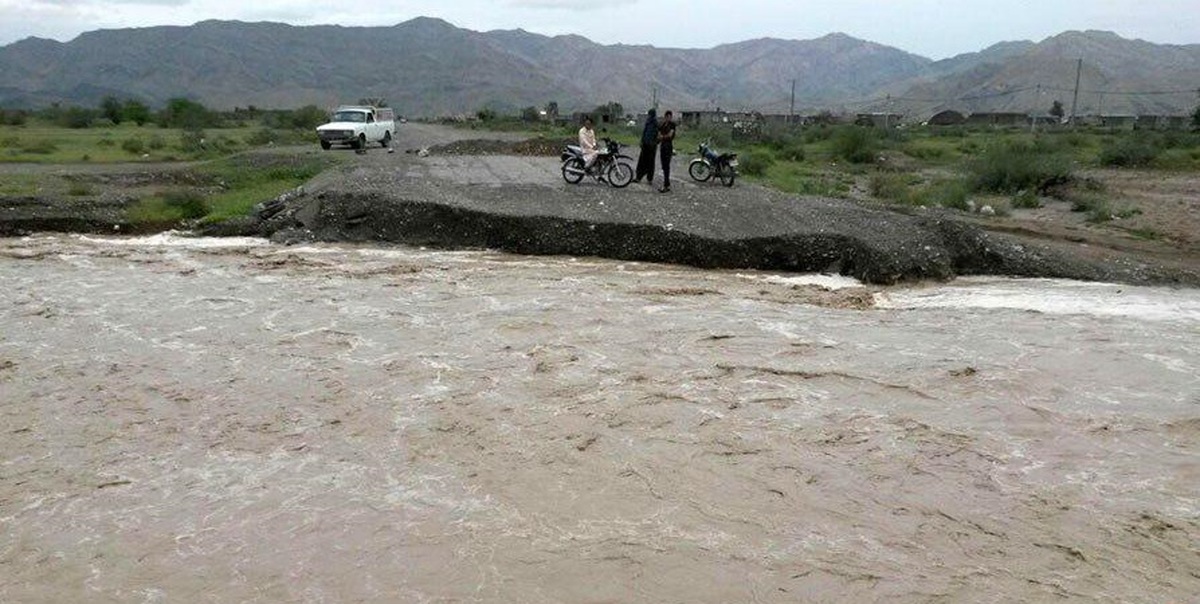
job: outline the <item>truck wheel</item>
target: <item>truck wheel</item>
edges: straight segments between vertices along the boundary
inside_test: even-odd
[[[381,146],[384,148],[389,148],[391,145],[392,136],[390,132],[386,131],[381,142]]]
[[[329,141],[321,140],[320,145],[323,150],[328,150],[330,149],[332,145]]]
[[[365,150],[367,145],[365,134],[360,134],[355,144],[355,149],[361,150]]]

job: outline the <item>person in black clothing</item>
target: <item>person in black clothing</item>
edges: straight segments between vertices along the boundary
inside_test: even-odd
[[[663,186],[658,190],[661,192],[670,192],[671,188],[670,175],[670,164],[673,153],[673,141],[676,131],[676,126],[672,119],[673,115],[672,111],[667,111],[664,115],[664,119],[659,125],[658,130],[658,134],[660,157],[663,173]]]
[[[648,111],[642,134],[641,145],[634,182],[640,182],[644,176],[649,184],[653,184],[655,168],[655,160],[654,156],[657,151],[658,122],[655,109],[651,107]]]

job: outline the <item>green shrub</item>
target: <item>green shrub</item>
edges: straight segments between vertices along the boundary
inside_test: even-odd
[[[907,155],[916,159],[925,160],[935,160],[944,158],[947,154],[947,149],[943,146],[931,144],[923,144],[919,142],[912,142],[903,146],[902,151]]]
[[[201,153],[208,149],[208,142],[204,131],[199,129],[186,129],[181,132],[179,146],[181,150],[187,153]]]
[[[741,173],[750,176],[762,176],[775,162],[775,158],[770,152],[762,150],[753,150],[739,156],[739,168]]]
[[[937,206],[959,209],[966,211],[972,209],[969,202],[970,186],[964,179],[942,179],[934,182],[927,186],[914,199],[922,205]]]
[[[277,138],[274,131],[269,128],[260,128],[246,138],[247,144],[255,146],[263,146],[273,143]]]
[[[1099,163],[1104,166],[1119,167],[1142,167],[1150,165],[1160,154],[1159,148],[1147,137],[1122,138],[1113,143],[1107,144],[1102,148],[1099,157]]]
[[[810,144],[828,140],[834,135],[835,128],[827,124],[821,124],[814,127],[806,129],[803,136],[804,142]]]
[[[209,213],[209,208],[204,195],[198,191],[187,189],[181,189],[164,192],[161,197],[167,207],[177,209],[181,217],[186,219],[199,218]]]
[[[1031,190],[1019,191],[1013,198],[1011,206],[1016,208],[1033,209],[1038,208],[1042,206],[1041,202],[1036,192]]]
[[[143,154],[145,147],[145,143],[138,137],[133,137],[123,140],[121,148],[130,154],[139,155]]]
[[[995,145],[969,164],[972,186],[975,190],[1007,194],[1015,194],[1022,191],[1043,192],[1049,187],[1071,181],[1072,176],[1070,157],[1042,141],[1030,143],[1017,141]]]
[[[869,185],[871,195],[879,199],[907,203],[913,200],[911,189],[913,177],[904,174],[896,173],[877,173],[871,177]]]
[[[147,145],[151,150],[160,150],[166,148],[166,141],[161,135],[156,133],[150,137],[149,141]]]
[[[93,192],[92,188],[88,183],[77,181],[70,181],[68,188],[68,195],[73,196],[84,196],[91,195]]]
[[[1072,148],[1082,148],[1088,146],[1089,142],[1089,138],[1084,134],[1077,132],[1071,132],[1062,137],[1062,139],[1065,145]]]
[[[802,142],[796,141],[781,148],[776,151],[776,155],[781,161],[800,162],[805,161],[806,155],[805,150]]]
[[[831,140],[833,153],[836,157],[847,161],[851,163],[864,164],[875,162],[879,151],[879,142],[877,136],[872,129],[858,126],[843,126],[837,130]]]
[[[58,145],[53,140],[45,139],[41,139],[28,143],[24,144],[21,149],[24,153],[46,155],[52,154],[58,150]]]
[[[773,151],[776,158],[783,161],[799,162],[805,160],[804,139],[798,132],[789,129],[771,128],[763,135],[761,142]]]

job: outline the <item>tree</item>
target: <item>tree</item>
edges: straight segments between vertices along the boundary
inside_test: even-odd
[[[529,106],[522,109],[521,116],[522,121],[529,122],[533,122],[538,120],[540,116],[539,111],[535,106]]]
[[[175,127],[193,130],[199,130],[205,127],[213,127],[218,125],[217,115],[199,103],[185,98],[173,98],[168,101],[166,108],[162,112],[158,123],[165,127]]]
[[[0,109],[0,124],[14,126],[20,126],[25,124],[27,116],[25,111],[21,110],[8,110]]]
[[[1062,103],[1058,100],[1054,100],[1051,108],[1048,113],[1061,121],[1065,114],[1065,112]]]
[[[129,99],[124,102],[121,111],[123,119],[133,122],[139,126],[143,126],[150,121],[151,115],[149,108],[144,104],[137,100]]]
[[[1200,105],[1198,105],[1194,111],[1192,115],[1192,119],[1193,127],[1200,130]]]
[[[95,111],[90,109],[79,107],[69,107],[59,115],[58,123],[65,127],[75,129],[82,129],[90,127],[96,115]]]
[[[101,102],[101,115],[109,120],[114,124],[120,124],[123,118],[122,105],[120,101],[115,97],[111,96],[105,96]]]
[[[315,105],[310,104],[293,111],[291,118],[291,126],[296,129],[305,130],[315,128],[326,122],[328,118],[328,113]]]
[[[558,118],[559,109],[557,101],[552,101],[547,104],[545,108],[546,114],[552,120]]]
[[[597,116],[599,122],[606,123],[620,119],[624,114],[624,108],[620,103],[613,101],[598,106],[593,110],[592,115]]]

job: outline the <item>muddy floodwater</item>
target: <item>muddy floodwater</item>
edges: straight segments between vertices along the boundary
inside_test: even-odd
[[[256,239],[191,240],[169,234],[137,239],[48,235],[0,242],[0,602],[1015,602],[1195,602],[1200,580],[1200,291],[1070,282],[986,279],[868,289],[835,277],[702,270],[601,260],[339,245],[282,248]]]

